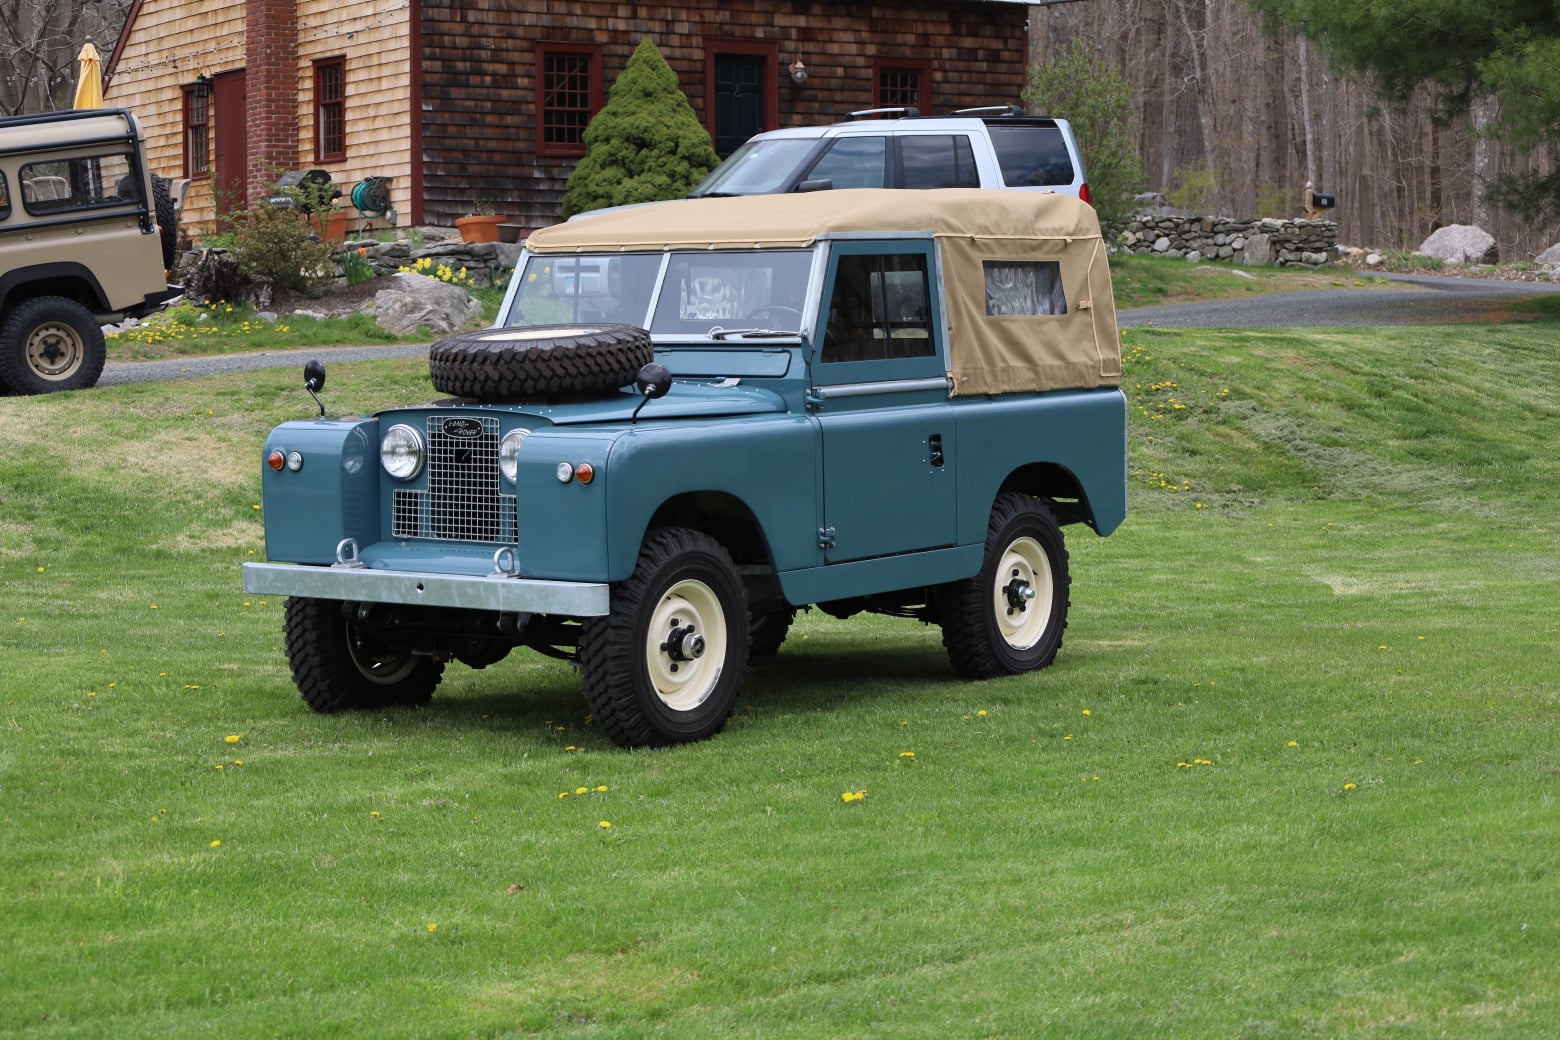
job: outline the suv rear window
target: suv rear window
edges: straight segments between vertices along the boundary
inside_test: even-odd
[[[901,154],[903,169],[903,187],[913,189],[954,187],[979,188],[979,176],[969,138],[964,135],[907,135],[900,138]]]
[[[1071,184],[1076,176],[1060,129],[1053,126],[997,125],[989,125],[990,138],[997,156],[1004,182],[1009,187],[1046,187]]]

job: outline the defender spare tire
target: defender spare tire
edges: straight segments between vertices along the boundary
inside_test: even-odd
[[[434,387],[444,393],[480,400],[522,400],[614,389],[633,383],[641,367],[653,360],[653,349],[648,331],[624,324],[582,324],[490,329],[459,334],[434,344],[430,349],[430,373]]]

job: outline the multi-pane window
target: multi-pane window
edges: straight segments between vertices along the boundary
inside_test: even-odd
[[[209,88],[192,87],[186,89],[184,96],[184,176],[195,177],[205,175],[209,170],[209,135],[211,98]]]
[[[345,100],[345,58],[338,57],[317,61],[314,65],[316,140],[316,162],[342,161],[346,155]]]
[[[930,323],[930,298],[925,254],[845,255],[838,262],[823,342],[821,361],[825,363],[883,360],[930,356],[935,352]]]
[[[542,47],[538,54],[538,76],[540,95],[538,127],[540,153],[557,155],[578,155],[584,152],[584,131],[596,109],[600,90],[600,51],[596,48],[568,47]]]
[[[906,107],[926,110],[927,104],[925,86],[927,71],[925,66],[898,64],[880,64],[876,66],[875,107]]]

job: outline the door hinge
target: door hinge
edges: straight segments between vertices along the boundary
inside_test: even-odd
[[[827,550],[835,547],[836,541],[836,529],[832,526],[818,529],[818,538],[819,548]]]

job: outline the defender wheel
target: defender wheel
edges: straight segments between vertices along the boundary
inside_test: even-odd
[[[997,498],[989,523],[982,570],[975,576],[944,587],[942,599],[943,642],[955,670],[966,679],[982,679],[1031,671],[1050,665],[1061,645],[1069,604],[1070,575],[1063,535],[1050,509],[1039,500],[1007,492]]]
[[[444,393],[486,401],[528,400],[567,394],[611,391],[633,383],[640,369],[654,358],[649,332],[634,326],[615,324],[582,325],[492,329],[459,334],[430,346],[430,374],[434,387]]]
[[[95,318],[81,303],[63,297],[45,296],[25,301],[14,309],[0,326],[0,383],[13,393],[27,395],[87,388],[95,385],[104,367],[106,351],[103,333]]]
[[[432,657],[417,655],[380,635],[365,631],[352,619],[352,606],[338,601],[291,597],[285,607],[285,643],[293,678],[304,701],[316,712],[325,713],[402,706],[422,706],[429,701],[442,676],[444,663]]]
[[[748,616],[745,590],[729,555],[717,541],[701,533],[683,528],[653,529],[645,540],[633,576],[612,588],[610,615],[585,619],[578,650],[585,696],[596,723],[620,746],[660,746],[703,739],[721,731],[734,706],[748,660]]]

